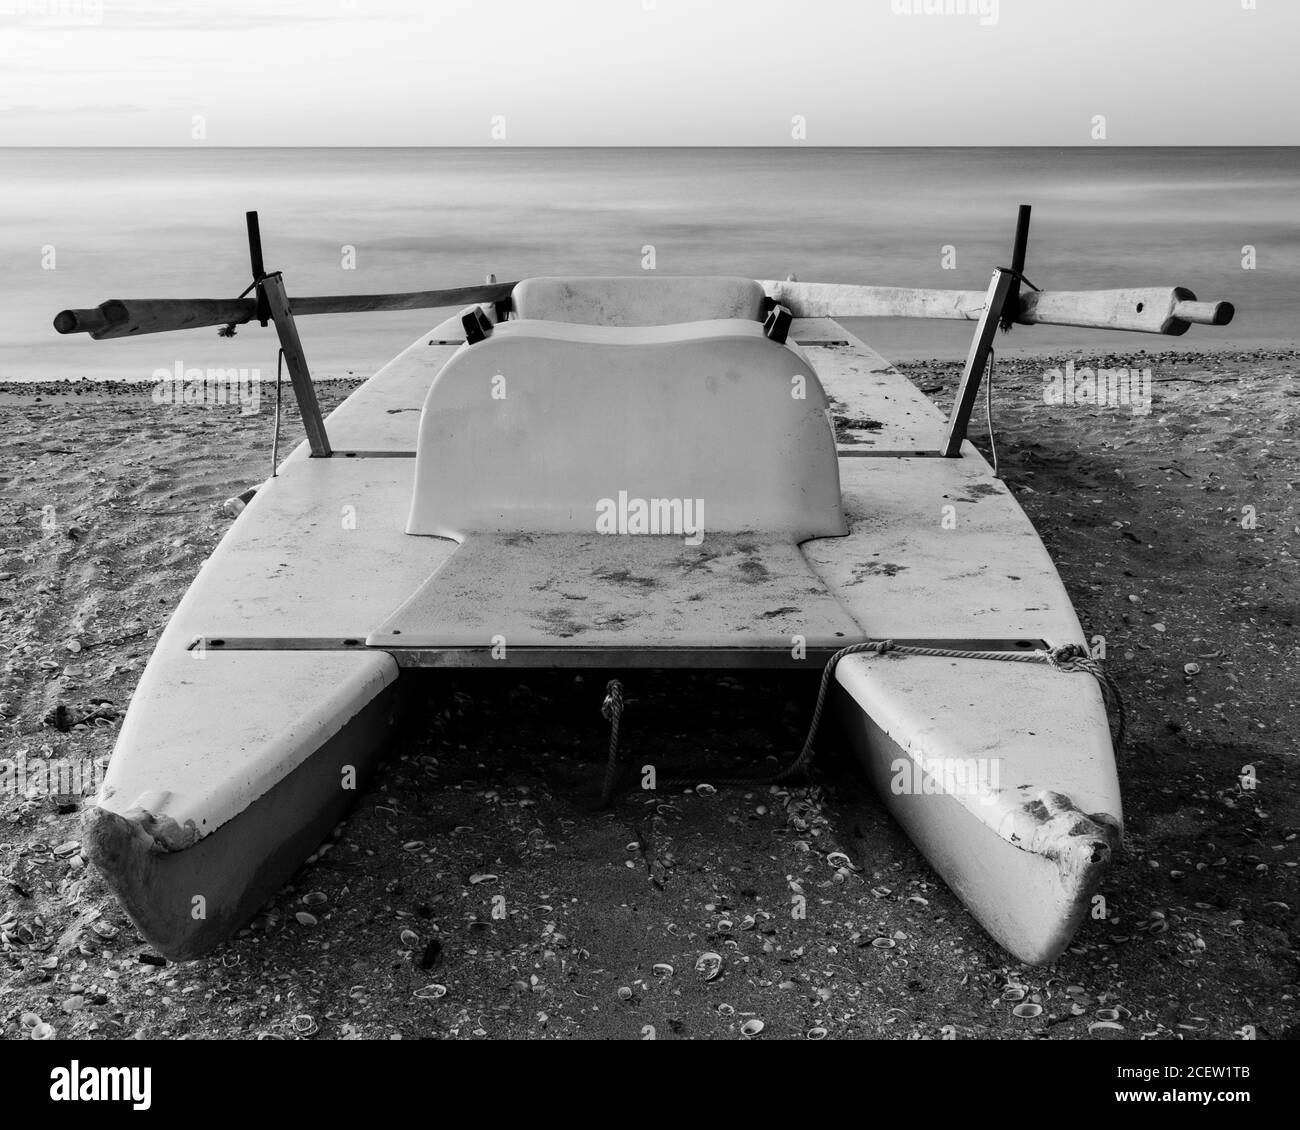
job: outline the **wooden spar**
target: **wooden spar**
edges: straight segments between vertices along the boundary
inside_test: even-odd
[[[437,308],[484,302],[496,302],[510,298],[516,282],[505,282],[429,291],[368,295],[312,296],[291,299],[296,315]]]
[[[970,349],[954,403],[946,435],[939,452],[943,457],[957,457],[966,434],[967,426],[987,363],[994,336],[1009,297],[1019,285],[1018,274],[1003,268],[994,269],[980,322]]]
[[[54,319],[54,328],[61,334],[88,332],[97,341],[166,331],[247,323],[257,317],[257,301],[250,297],[230,300],[187,299],[139,300],[110,300],[93,309],[72,309],[61,311]],[[509,298],[516,283],[506,282],[425,291],[367,295],[309,296],[288,299],[296,316],[316,314],[418,309],[458,306],[480,302],[500,302]]]
[[[256,300],[249,298],[224,300],[109,300],[92,310],[64,310],[54,318],[54,328],[61,333],[89,332],[94,339],[117,338],[164,331],[225,325],[232,322],[238,324],[252,320],[256,311]]]
[[[1191,291],[1180,287],[1087,291],[1025,291],[1020,297],[1016,323],[1025,325],[1046,324],[1175,335],[1183,334],[1190,324],[1228,325],[1235,312],[1231,302],[1199,302]],[[864,286],[860,285],[762,281],[765,292],[798,318],[903,317],[978,320],[983,314],[986,298],[984,292]]]
[[[981,291],[967,291],[867,286],[863,285],[764,280],[759,283],[775,302],[788,308],[796,318],[890,317],[977,320],[983,311],[986,295]]]
[[[1090,291],[1026,291],[1020,296],[1015,323],[1026,325],[1043,324],[1177,335],[1184,333],[1190,324],[1228,325],[1235,313],[1231,302],[1200,302],[1184,287]],[[888,317],[978,320],[984,311],[984,292],[763,280],[764,291],[798,318]],[[110,300],[93,309],[60,311],[53,326],[61,334],[87,332],[97,341],[174,330],[247,323],[258,316],[256,299]],[[295,315],[433,308],[508,301],[515,283],[494,283],[441,290],[388,294],[301,297],[290,299]]]
[[[1174,318],[1192,324],[1201,324],[1219,326],[1230,324],[1235,313],[1235,308],[1232,303],[1225,300],[1201,302],[1194,299],[1182,299],[1175,303],[1172,311]]]
[[[332,451],[294,319],[291,302],[285,294],[282,277],[277,273],[262,277],[258,284],[267,301],[268,309],[274,321],[289,371],[313,457],[326,458],[332,456]]]
[[[1191,291],[1181,287],[1072,292],[1031,291],[1022,295],[1020,323],[1025,324],[1044,324],[1125,330],[1173,335],[1183,335],[1192,323],[1226,326],[1235,311],[1229,302],[1198,302]]]

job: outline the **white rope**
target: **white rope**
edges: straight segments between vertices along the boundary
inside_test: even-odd
[[[985,402],[987,431],[992,458],[993,475],[999,478],[998,458],[991,415],[991,402],[993,387],[995,352],[990,347],[988,367],[985,386],[986,392]]]

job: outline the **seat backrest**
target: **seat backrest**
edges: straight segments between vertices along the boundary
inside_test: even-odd
[[[765,292],[753,279],[726,277],[683,277],[646,274],[620,277],[542,277],[523,280],[513,290],[513,306],[518,318],[613,326],[650,326],[719,319],[742,319],[762,321]]]
[[[415,485],[407,532],[461,539],[472,531],[693,533],[692,528],[662,528],[673,516],[702,514],[704,532],[764,532],[801,539],[846,534],[828,400],[814,372],[798,348],[767,339],[757,321],[722,320],[656,327],[612,327],[518,320],[498,324],[486,339],[460,347],[435,378],[423,406],[417,448]],[[650,514],[650,525],[632,529],[637,511]]]

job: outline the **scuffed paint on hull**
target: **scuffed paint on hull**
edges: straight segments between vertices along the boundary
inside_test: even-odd
[[[895,761],[906,755],[845,691],[836,695],[842,722],[862,766],[902,829],[988,934],[1017,959],[1033,965],[1048,965],[1060,956],[1087,915],[1121,837],[1118,821],[1105,814],[1083,815],[1059,794],[1044,792],[993,827],[952,794],[919,790],[899,793],[890,788]]]

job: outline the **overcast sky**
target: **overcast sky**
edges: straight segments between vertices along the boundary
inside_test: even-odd
[[[0,145],[628,145],[993,145],[1300,144],[1300,0],[949,0],[953,15],[897,10],[945,6],[942,0],[411,0],[227,0],[222,3],[127,0],[0,0]],[[1105,142],[1096,137],[1096,115],[1104,117]]]

